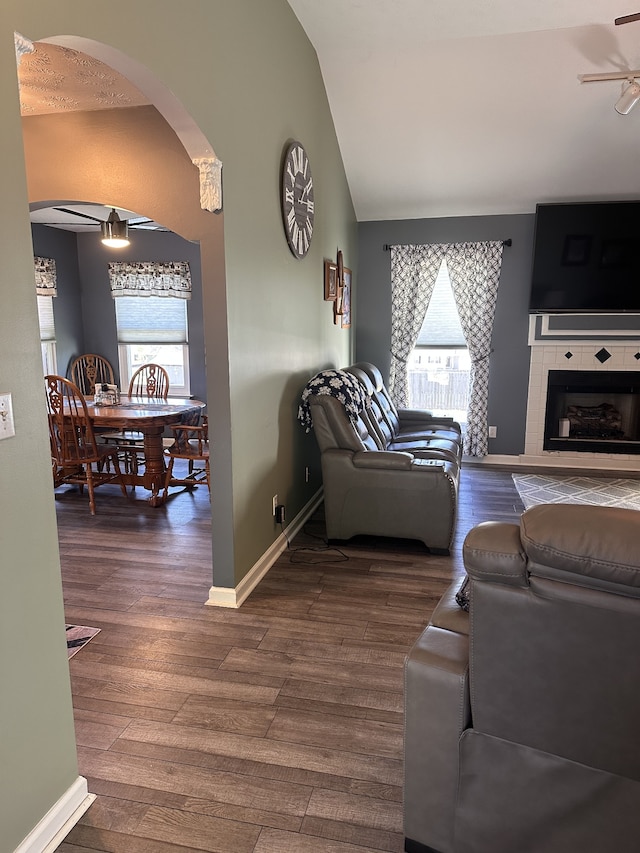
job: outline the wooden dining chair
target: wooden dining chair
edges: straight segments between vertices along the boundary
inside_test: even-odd
[[[84,396],[90,396],[94,394],[94,388],[96,384],[101,383],[115,384],[113,368],[107,359],[100,355],[88,353],[76,358],[72,363],[69,372],[70,379],[80,390]]]
[[[208,417],[204,415],[200,424],[194,425],[184,423],[170,426],[174,439],[173,443],[163,451],[168,459],[168,463],[165,478],[164,500],[167,500],[169,486],[185,486],[188,490],[201,483],[206,483],[210,494],[210,463],[208,431]],[[188,474],[184,477],[173,477],[175,459],[188,460]]]
[[[128,393],[130,397],[149,397],[163,399],[167,398],[170,385],[169,376],[165,368],[155,363],[149,363],[142,366],[135,371],[130,381]],[[121,431],[103,433],[101,438],[108,443],[116,443],[120,459],[126,473],[137,474],[140,466],[144,461],[144,435],[138,431],[125,430]]]
[[[116,447],[97,443],[85,400],[79,388],[71,381],[61,376],[50,374],[45,377],[45,386],[54,483],[54,487],[66,484],[78,485],[81,493],[85,484],[88,490],[91,515],[96,513],[94,490],[98,485],[117,481],[125,498],[128,494],[122,476]]]
[[[165,368],[160,365],[153,363],[142,365],[142,366],[136,370],[131,379],[128,392],[130,396],[141,396],[167,399],[170,385],[169,376]]]

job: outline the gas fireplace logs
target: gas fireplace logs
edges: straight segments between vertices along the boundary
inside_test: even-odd
[[[570,437],[623,438],[625,434],[621,428],[622,420],[620,412],[612,405],[608,403],[603,403],[595,406],[584,406],[572,405],[568,406],[566,416],[570,422]]]

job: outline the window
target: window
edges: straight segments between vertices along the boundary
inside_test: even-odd
[[[470,369],[470,358],[456,307],[445,260],[443,260],[436,281],[434,289],[419,336],[408,363],[409,393],[409,406],[416,408],[428,409],[438,416],[451,416],[463,425],[467,419],[468,397]]]
[[[114,300],[118,335],[120,372],[122,387],[127,388],[134,372],[143,364],[153,362],[161,365],[168,371],[170,382],[169,396],[190,396],[187,318],[185,299],[173,297],[143,296],[120,296]]]
[[[43,369],[45,375],[52,374],[57,374],[56,344],[53,305],[53,297],[41,295],[37,294],[37,302]]]

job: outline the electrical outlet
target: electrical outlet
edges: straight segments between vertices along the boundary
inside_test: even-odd
[[[278,496],[276,493],[272,498],[272,514],[275,518],[276,514],[276,509],[278,505]]]
[[[0,394],[0,439],[3,439],[15,436],[15,430],[12,407],[12,400],[10,392],[5,394]]]
[[[497,436],[497,426],[489,426],[488,429],[488,437],[491,438],[496,438]]]
[[[280,504],[275,507],[275,517],[276,523],[284,524],[285,520],[285,505]]]
[[[310,474],[309,468],[307,465],[305,468],[305,483],[307,483],[309,482]]]

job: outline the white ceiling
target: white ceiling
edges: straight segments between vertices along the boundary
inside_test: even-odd
[[[328,0],[288,0],[317,51],[355,208],[359,221],[533,212],[538,201],[619,199],[640,198],[640,104],[627,116],[619,116],[613,107],[621,91],[621,81],[579,83],[578,75],[640,68],[640,22],[615,27],[614,18],[640,11],[640,0],[626,7],[610,0]]]
[[[99,231],[101,222],[107,220],[113,209],[115,210],[121,220],[128,220],[130,228],[145,230],[166,230],[159,224],[145,217],[141,217],[137,213],[119,208],[110,208],[101,205],[72,202],[61,202],[54,206],[46,206],[31,210],[30,217],[32,223],[50,226],[79,233]]]
[[[640,22],[615,27],[614,18],[640,10],[640,0],[631,9],[609,0],[318,0],[288,0],[317,51],[356,212],[359,221],[534,212],[536,202],[640,198],[640,104],[626,117],[616,113],[613,106],[621,91],[622,81],[579,83],[578,75],[640,69]],[[19,69],[23,115],[137,105],[148,101],[115,71],[84,54],[49,44],[36,44],[36,52],[23,56]],[[97,227],[50,210],[32,217],[78,231]],[[81,207],[80,211],[105,219],[109,209]]]

